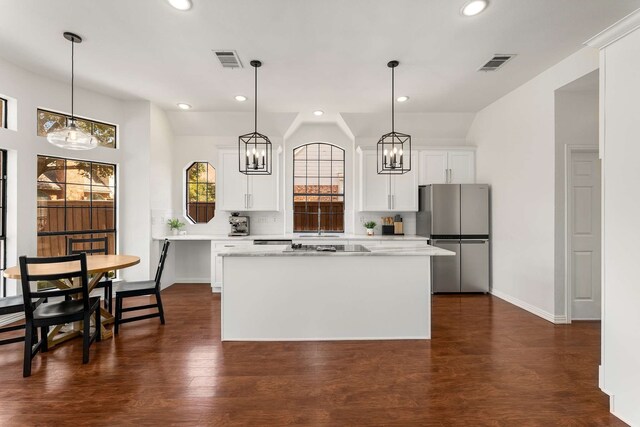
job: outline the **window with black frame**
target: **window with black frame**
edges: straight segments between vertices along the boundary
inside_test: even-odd
[[[344,217],[345,195],[344,191],[345,157],[345,151],[339,147],[326,143],[310,143],[293,149],[293,158],[294,181],[293,186],[293,232],[316,232],[320,231],[339,232],[344,232]]]
[[[186,216],[194,223],[207,223],[215,216],[216,176],[215,169],[207,162],[194,162],[186,169],[186,190],[187,194],[186,201]]]
[[[8,104],[7,100],[1,97],[0,98],[0,128],[7,128],[8,114]]]
[[[83,131],[97,138],[99,147],[116,148],[117,140],[117,127],[116,125],[80,118],[76,116],[76,125]],[[65,114],[42,109],[37,109],[37,135],[46,137],[49,132],[62,128],[67,125],[72,116]]]
[[[7,218],[6,211],[6,204],[7,200],[6,191],[7,163],[7,150],[0,150],[0,278],[0,297],[7,297],[6,279],[4,277],[3,273],[6,268],[6,222]]]
[[[89,238],[108,237],[108,254],[114,254],[116,249],[116,166],[112,164],[45,156],[37,156],[37,256],[58,256],[67,254],[67,238]]]

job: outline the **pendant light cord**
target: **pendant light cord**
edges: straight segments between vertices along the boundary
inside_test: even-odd
[[[257,86],[258,82],[257,81],[258,67],[254,65],[255,74],[254,83],[254,132],[257,133]]]
[[[72,65],[71,70],[72,68],[71,79],[71,120],[73,121],[75,120],[74,113],[74,47],[75,43],[72,39],[71,43],[72,45],[72,53],[71,57],[72,61]]]
[[[395,71],[395,67],[392,67],[392,132],[395,132],[395,104],[394,100],[395,84],[394,86],[395,78],[395,74],[394,76]]]

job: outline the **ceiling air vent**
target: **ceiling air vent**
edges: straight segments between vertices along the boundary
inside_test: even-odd
[[[495,71],[502,67],[503,65],[515,56],[515,54],[496,54],[479,69],[479,71]]]
[[[220,62],[223,68],[243,68],[242,64],[235,50],[213,50],[216,56]]]

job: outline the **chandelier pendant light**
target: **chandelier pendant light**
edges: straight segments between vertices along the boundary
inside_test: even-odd
[[[244,174],[249,175],[270,175],[272,168],[272,145],[268,137],[257,132],[257,72],[262,63],[257,60],[251,60],[250,65],[254,67],[254,77],[255,81],[254,98],[254,132],[239,136],[238,148],[239,152],[239,171]]]
[[[396,60],[388,62],[387,66],[391,68],[392,74],[391,103],[392,101],[392,131],[381,136],[377,144],[377,174],[405,174],[411,170],[411,136],[406,134],[400,133],[395,131],[395,69],[400,63]]]
[[[53,130],[47,134],[47,141],[53,145],[63,148],[73,150],[86,150],[95,148],[98,144],[97,138],[85,132],[77,126],[76,119],[74,113],[74,47],[76,43],[82,43],[82,38],[74,33],[66,32],[63,35],[65,39],[71,41],[71,107],[71,118],[67,120],[66,126],[60,129]]]

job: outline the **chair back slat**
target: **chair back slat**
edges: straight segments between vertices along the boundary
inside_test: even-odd
[[[68,238],[67,242],[68,246],[68,255],[78,254],[83,252],[89,254],[101,254],[108,255],[108,237],[101,237],[99,238]],[[88,243],[90,245],[89,249],[82,248]],[[97,247],[93,247],[95,243],[102,244]],[[79,244],[82,247],[78,247]]]
[[[159,289],[160,287],[161,278],[170,243],[169,239],[165,239],[160,256],[160,257],[155,277],[155,283],[156,289]]]
[[[34,308],[33,299],[45,297],[72,295],[81,293],[85,310],[89,310],[89,296],[86,253],[81,254],[55,257],[31,257],[21,256],[19,260],[21,275],[22,290],[25,312],[25,316],[27,320],[33,319],[33,312]],[[53,290],[45,292],[31,289],[31,282],[44,281],[73,280],[74,278],[80,281],[81,286],[67,289]],[[61,265],[62,269],[69,269],[69,264],[77,263],[79,268],[73,267],[73,271],[64,271],[59,273],[53,272],[49,272],[45,274],[30,274],[30,266],[57,265]]]

